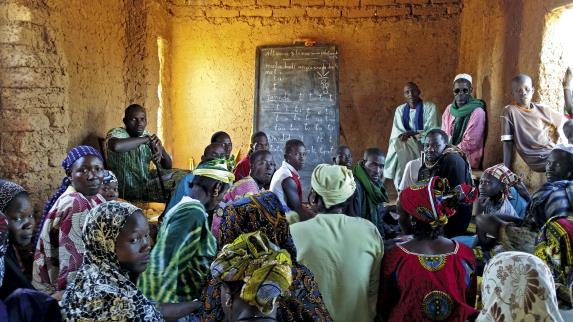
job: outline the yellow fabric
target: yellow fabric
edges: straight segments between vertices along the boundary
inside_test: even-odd
[[[344,202],[353,195],[356,189],[356,185],[353,174],[351,170],[343,166],[336,165],[320,164],[314,170],[311,177],[311,185],[315,192],[319,194],[323,199],[325,205],[328,209],[333,206]]]
[[[289,253],[270,242],[267,236],[259,231],[242,234],[230,244],[224,246],[211,266],[211,274],[216,279],[227,282],[233,282],[240,281],[244,282],[240,296],[244,301],[259,308],[263,313],[268,314],[274,309],[276,300],[280,295],[284,295],[292,283],[291,258]]]

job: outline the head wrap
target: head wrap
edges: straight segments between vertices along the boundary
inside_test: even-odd
[[[420,221],[427,223],[434,228],[447,224],[449,217],[455,215],[455,210],[453,203],[459,202],[466,203],[474,202],[477,198],[476,188],[466,184],[458,185],[454,189],[450,189],[447,179],[435,176],[428,181],[430,182],[420,182],[407,188],[400,193],[400,204],[403,210],[411,216]],[[445,203],[449,201],[452,203]]]
[[[211,265],[211,273],[213,278],[225,282],[243,282],[244,284],[241,289],[240,297],[249,304],[258,308],[261,312],[268,314],[274,310],[277,298],[286,293],[292,282],[291,266],[292,264],[290,254],[269,241],[268,237],[259,231],[250,233],[242,234],[230,244],[225,245]]]
[[[567,144],[559,143],[561,144],[557,144],[554,149],[556,149],[564,151],[570,154],[573,154],[573,144]]]
[[[313,275],[309,269],[296,261],[297,252],[289,230],[289,226],[284,213],[284,209],[276,195],[271,192],[264,192],[259,194],[240,199],[225,207],[217,239],[219,247],[231,243],[241,234],[259,231],[268,237],[271,242],[289,253],[292,261],[291,273],[292,277],[289,295],[280,301],[277,316],[277,321],[328,321],[332,320],[329,315]],[[211,276],[203,292],[202,297],[204,301],[204,314],[202,318],[207,321],[221,321],[224,317],[221,304],[220,289],[220,282]]]
[[[13,182],[6,180],[0,179],[0,212],[5,212],[6,208],[11,201],[19,194],[27,191],[23,187]]]
[[[484,172],[492,176],[497,179],[504,184],[503,194],[506,198],[509,194],[509,188],[519,183],[522,180],[513,172],[502,163],[500,163],[484,170]]]
[[[82,238],[85,244],[84,262],[71,283],[66,288],[61,304],[64,320],[119,320],[142,321],[163,321],[160,314],[130,280],[127,272],[121,268],[115,250],[115,243],[128,218],[140,209],[126,202],[119,202],[111,201],[99,205],[91,210],[87,216]]]
[[[222,158],[218,158],[216,159],[208,160],[201,163],[192,173],[196,176],[201,176],[208,177],[215,180],[225,183],[234,183],[234,177],[233,173],[229,169],[228,161]]]
[[[527,253],[510,251],[501,253],[492,258],[485,267],[481,289],[483,308],[476,321],[549,321],[562,322],[563,320],[558,308],[554,282],[550,270],[542,260],[535,256]]]
[[[458,80],[463,79],[469,81],[470,84],[472,84],[472,76],[466,73],[462,73],[457,75],[456,75],[454,79],[454,83]]]
[[[103,162],[103,158],[99,152],[93,147],[84,145],[80,145],[69,150],[66,158],[62,161],[61,165],[64,170],[66,174],[62,180],[60,187],[56,191],[50,198],[44,207],[41,219],[40,219],[37,232],[35,238],[35,243],[38,239],[41,231],[42,231],[44,221],[47,214],[58,199],[66,190],[71,184],[71,181],[67,175],[70,170],[75,162],[82,157],[91,155],[96,157]]]
[[[6,217],[0,209],[0,287],[2,286],[2,282],[4,277],[5,267],[4,257],[8,249],[9,244],[9,240],[8,223]]]
[[[356,187],[354,176],[351,170],[344,166],[323,164],[319,164],[312,172],[311,181],[311,185],[314,191],[319,194],[322,198],[326,207],[329,208],[333,206],[344,202],[354,194]]]
[[[104,171],[103,184],[115,183],[118,183],[118,180],[115,174],[110,170],[106,170]]]

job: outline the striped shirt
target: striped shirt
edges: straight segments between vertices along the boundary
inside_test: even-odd
[[[109,140],[112,138],[125,139],[131,137],[125,128],[114,128],[107,133],[106,140],[107,163],[109,168],[116,174],[118,180],[119,194],[120,198],[131,200],[133,199],[142,200],[157,199],[152,196],[161,196],[159,186],[154,182],[149,168],[153,155],[152,151],[148,144],[142,144],[132,150],[125,152],[114,152],[109,147]],[[145,130],[143,136],[152,134]]]
[[[140,275],[138,282],[138,287],[148,298],[161,303],[178,303],[199,298],[209,272],[211,262],[216,254],[216,241],[208,226],[208,215],[203,205],[198,201],[185,195],[176,206],[167,213],[159,231],[156,243],[150,255],[150,259],[145,272]]]

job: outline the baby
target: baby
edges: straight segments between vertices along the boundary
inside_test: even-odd
[[[107,201],[117,201],[119,195],[118,186],[118,182],[117,178],[113,172],[105,169],[103,183],[98,193],[103,196]]]

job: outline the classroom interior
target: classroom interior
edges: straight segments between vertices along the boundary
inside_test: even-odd
[[[158,134],[177,167],[187,169],[192,162],[199,159],[213,132],[223,130],[231,135],[236,150],[247,151],[253,126],[255,70],[255,54],[258,46],[288,45],[298,40],[310,39],[319,44],[335,44],[339,52],[340,143],[350,145],[356,160],[367,147],[375,146],[387,150],[394,110],[403,100],[402,88],[407,81],[417,82],[424,99],[434,101],[441,111],[453,100],[451,81],[458,72],[473,75],[475,95],[487,103],[487,139],[483,166],[487,167],[502,161],[499,116],[503,107],[511,102],[510,81],[515,74],[524,73],[532,76],[536,90],[534,99],[561,111],[563,107],[562,78],[567,66],[573,65],[573,43],[570,36],[573,25],[573,1],[557,0],[115,0],[89,1],[48,0],[1,0],[0,6],[0,176],[31,188],[35,201],[46,200],[62,178],[60,163],[69,148],[82,143],[98,146],[98,140],[111,128],[121,126],[124,107],[137,102],[147,108],[148,130]],[[543,174],[533,172],[516,156],[516,172],[523,175],[531,190],[544,183]]]

